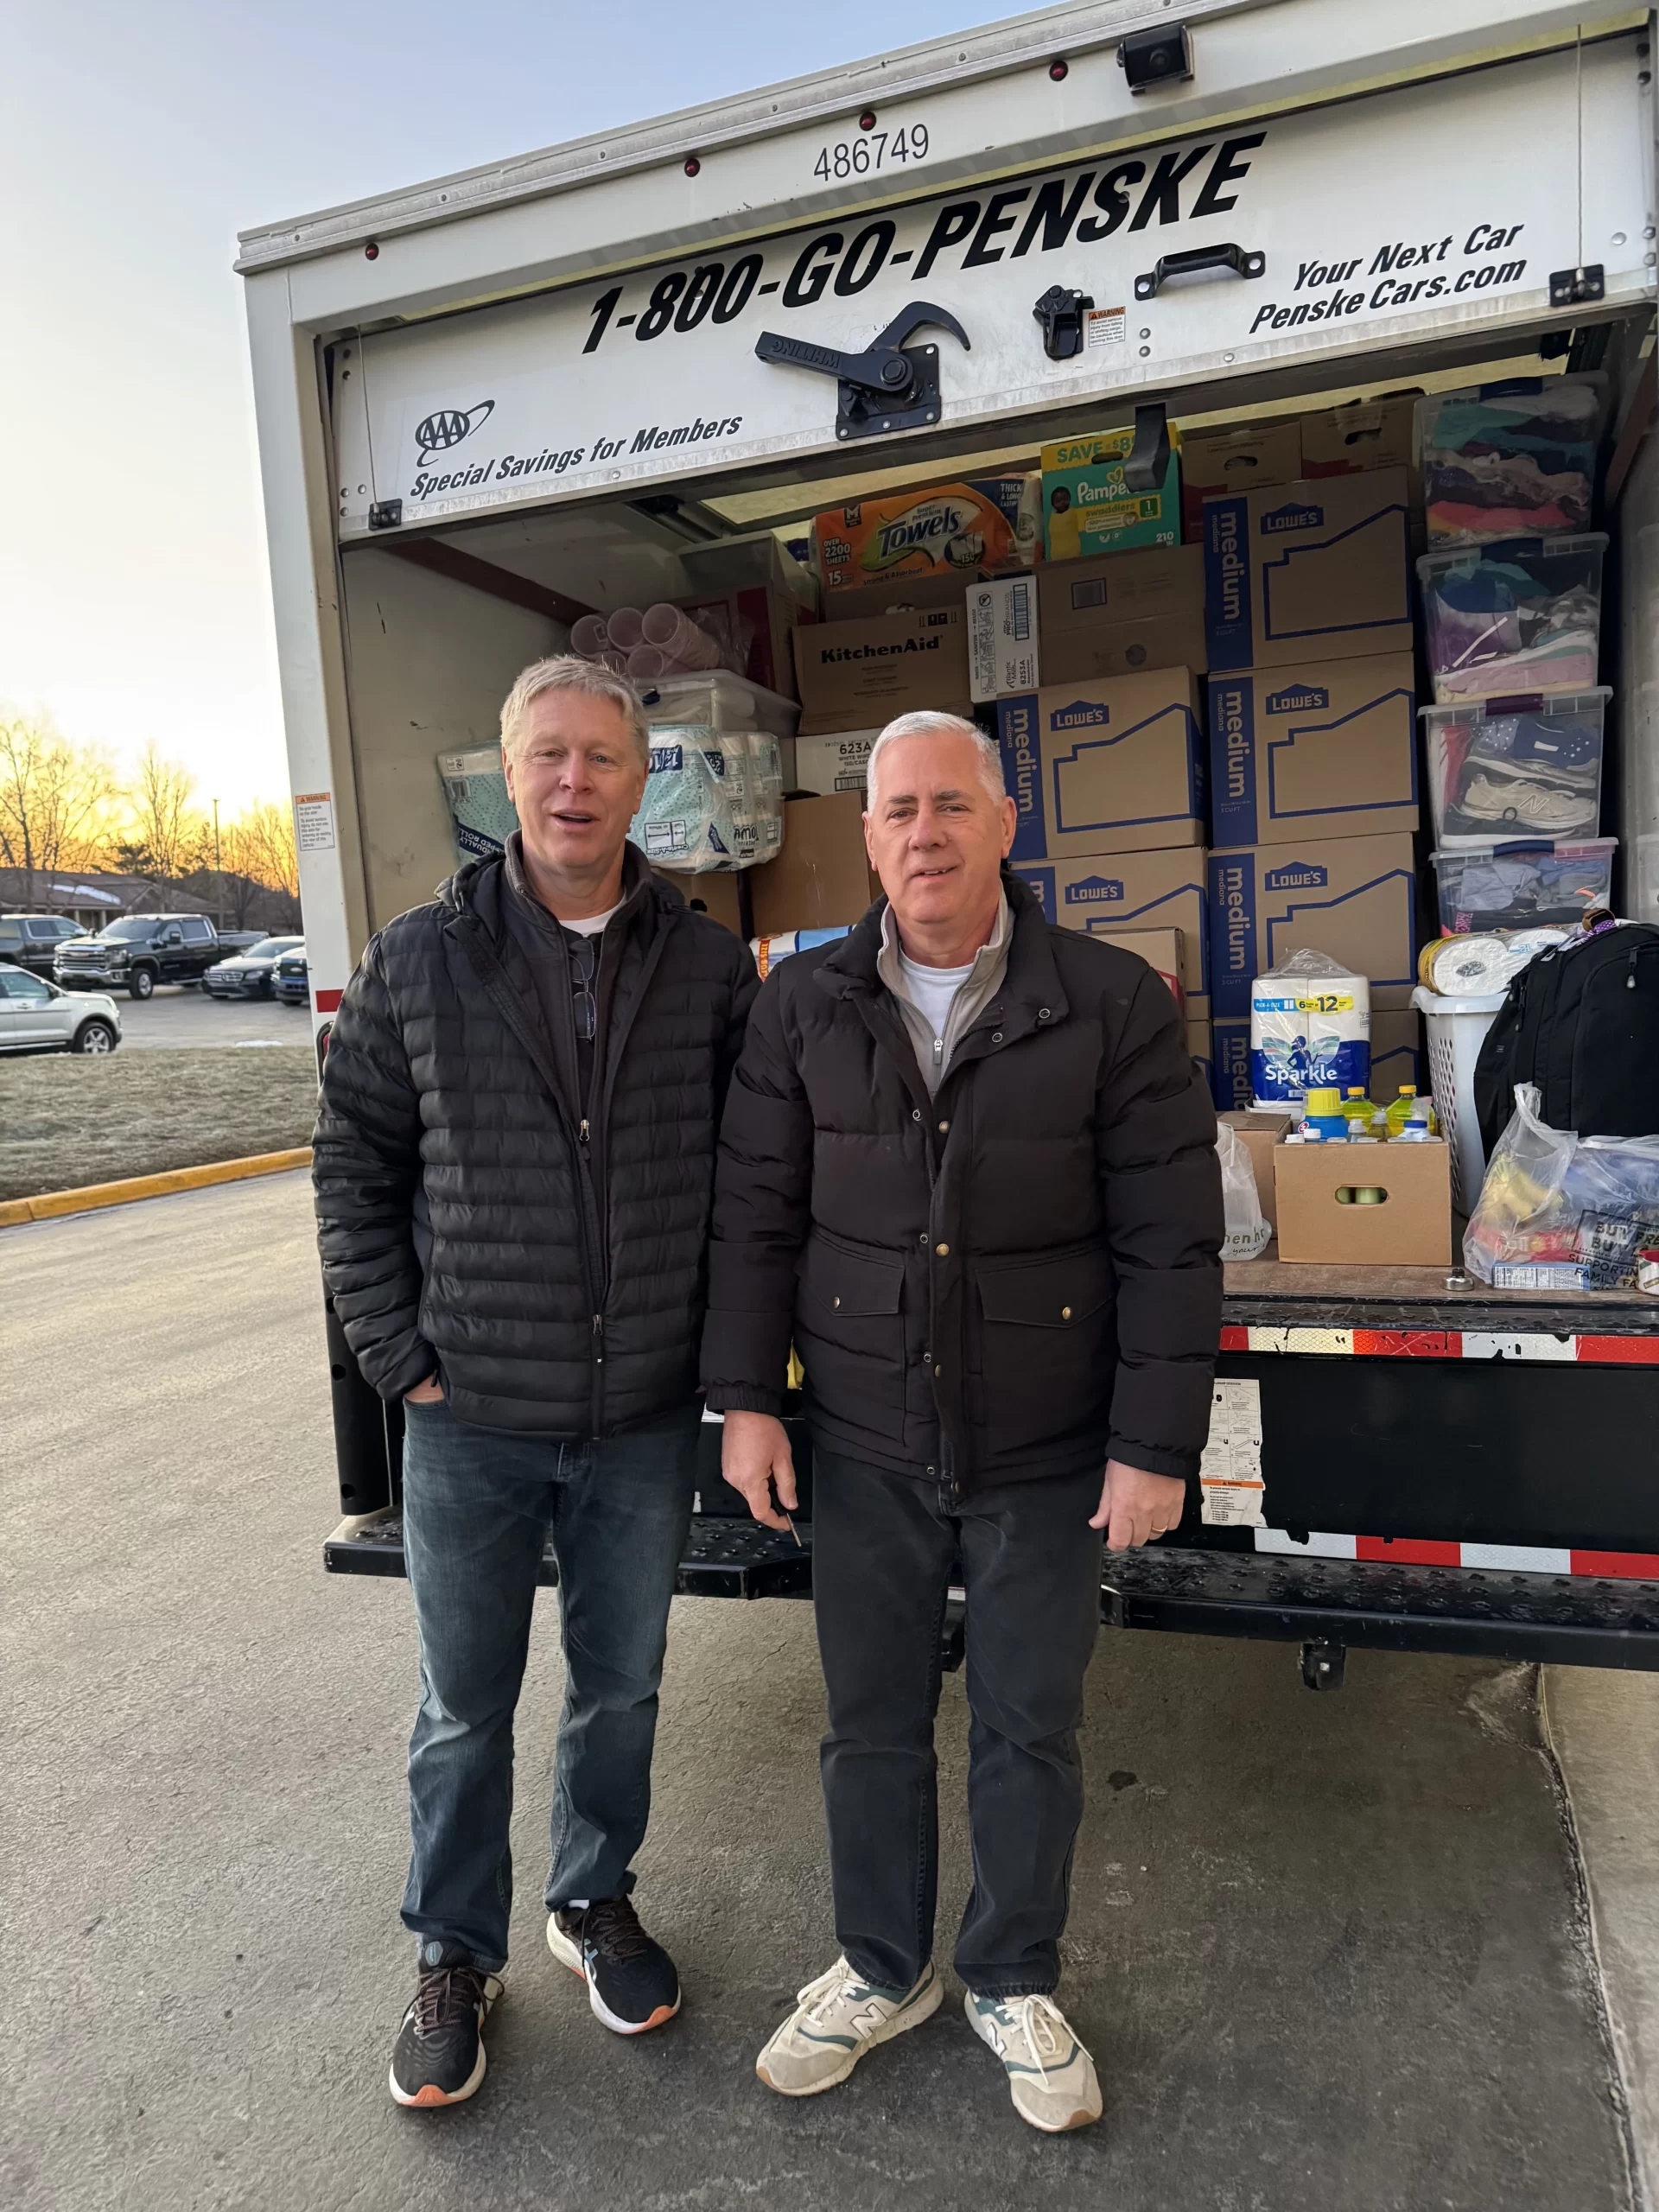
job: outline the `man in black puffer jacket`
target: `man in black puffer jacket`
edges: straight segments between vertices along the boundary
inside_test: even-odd
[[[367,1380],[404,1409],[404,1539],[420,1632],[423,1695],[410,1750],[412,1862],[402,1911],[419,1945],[419,1981],[393,2051],[391,2091],[403,2105],[440,2106],[471,2096],[485,2070],[481,2032],[508,1951],[512,1729],[544,1539],[550,1529],[559,1562],[567,1686],[556,1768],[547,1933],[554,1955],[586,1978],[593,2012],[618,2033],[654,2028],[679,2008],[676,1969],[634,1916],[630,1862],[644,1835],[668,1608],[689,1526],[696,1476],[697,1360],[717,1121],[757,981],[746,948],[658,880],[626,836],[645,790],[649,738],[642,706],[626,682],[578,659],[550,659],[524,671],[502,709],[502,748],[522,830],[375,936],[341,1000],[326,1065],[313,1170],[326,1286]]]
[[[867,838],[887,895],[841,944],[783,961],[758,999],[722,1125],[703,1367],[709,1405],[725,1411],[724,1471],[770,1526],[798,1500],[780,1408],[791,1338],[802,1361],[813,1446],[814,1589],[830,1716],[822,1756],[839,1958],[766,2045],[757,2071],[783,2094],[811,2095],[845,2078],[864,2050],[924,2021],[941,2001],[932,1948],[938,1834],[933,1732],[946,1590],[958,1570],[965,1584],[974,1883],[955,1952],[970,2024],[1003,2060],[1016,2109],[1045,2131],[1084,2126],[1102,2110],[1092,2061],[1052,2001],[1083,1788],[1075,1734],[1100,1605],[1101,1533],[1122,1548],[1177,1527],[1205,1442],[1220,1315],[1221,1197],[1212,1107],[1187,1055],[1181,1017],[1164,982],[1137,956],[1047,924],[1035,899],[1001,868],[1014,829],[996,747],[954,716],[912,715],[888,727],[869,760]]]

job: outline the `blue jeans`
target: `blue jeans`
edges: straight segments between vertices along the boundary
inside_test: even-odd
[[[419,1940],[423,1963],[468,1963],[493,1973],[505,1964],[512,1897],[509,1827],[512,1800],[513,1717],[525,1666],[537,1573],[550,1528],[560,1567],[560,1625],[567,1675],[556,1764],[547,1907],[623,1894],[633,1886],[629,1864],[648,1826],[651,1769],[669,1606],[692,1514],[700,1408],[693,1403],[652,1427],[604,1440],[568,1443],[501,1436],[462,1422],[442,1402],[405,1406],[403,1538],[419,1630],[423,1697],[410,1742],[409,1767],[412,1854],[402,1918]]]

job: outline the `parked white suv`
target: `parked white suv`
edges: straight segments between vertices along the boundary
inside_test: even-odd
[[[115,1001],[107,995],[81,992],[70,995],[54,983],[16,965],[0,963],[0,1052],[63,1051],[90,1054],[106,1054],[115,1050],[122,1037],[120,1017]]]

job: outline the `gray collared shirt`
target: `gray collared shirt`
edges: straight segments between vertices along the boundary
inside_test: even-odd
[[[996,918],[989,938],[976,955],[967,979],[959,986],[950,1005],[942,1035],[936,1033],[909,993],[900,959],[900,944],[891,904],[883,908],[881,945],[877,962],[878,976],[894,1000],[909,1035],[931,1096],[936,1094],[958,1044],[1003,983],[1007,970],[1012,915],[1005,892],[1000,897]]]

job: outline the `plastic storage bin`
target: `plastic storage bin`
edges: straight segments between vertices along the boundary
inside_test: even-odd
[[[1591,524],[1596,453],[1609,382],[1604,372],[1588,372],[1553,378],[1517,378],[1425,397],[1417,405],[1417,424],[1427,533],[1431,546],[1499,541],[1524,535],[1586,531]]]
[[[1412,1004],[1425,1015],[1431,1093],[1449,1150],[1452,1199],[1456,1209],[1465,1215],[1471,1211],[1481,1188],[1485,1166],[1473,1096],[1473,1080],[1480,1047],[1507,994],[1446,997],[1421,986],[1414,990]]]
[[[792,737],[801,710],[798,704],[730,671],[716,669],[703,672],[662,677],[640,689],[650,723],[697,726],[721,730],[761,730],[780,738]]]
[[[1435,849],[1432,856],[1437,874],[1441,928],[1450,935],[1579,922],[1589,907],[1610,905],[1612,859],[1618,842],[1612,838],[1576,840],[1514,840]]]
[[[1424,729],[1431,817],[1437,842],[1443,846],[1512,836],[1594,837],[1599,827],[1605,714],[1611,690],[1600,686],[1584,693],[1488,699],[1419,709]]]
[[[1584,693],[1598,683],[1604,532],[1572,537],[1518,539],[1423,555],[1416,564],[1422,593],[1428,659],[1438,702],[1535,693]]]

